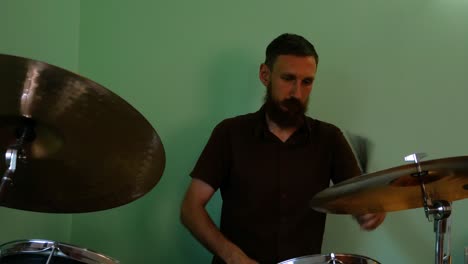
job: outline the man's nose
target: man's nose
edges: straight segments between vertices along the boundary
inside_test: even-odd
[[[302,92],[300,85],[300,83],[301,82],[297,81],[293,83],[293,86],[291,90],[291,94],[289,94],[293,97],[297,98],[301,98]]]

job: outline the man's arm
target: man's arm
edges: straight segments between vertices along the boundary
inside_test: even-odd
[[[237,246],[226,238],[218,229],[207,212],[205,208],[206,205],[213,195],[215,191],[210,185],[198,179],[193,178],[184,198],[181,209],[181,220],[184,226],[188,228],[192,235],[210,251],[222,259],[229,264],[253,264],[257,262],[247,257],[243,251]]]
[[[346,175],[345,172],[352,172],[345,179],[356,176],[365,172],[367,168],[367,155],[366,146],[360,146],[361,148],[365,148],[359,151],[361,155],[357,156],[353,149],[346,138],[343,133],[340,133],[338,140],[338,146],[342,146],[338,150],[339,155],[336,155],[343,160],[349,162],[348,166],[339,165],[340,168],[344,168],[343,175]],[[370,231],[375,229],[382,224],[386,217],[386,212],[380,212],[378,213],[369,213],[361,215],[354,215],[353,217],[358,223],[363,230]],[[356,139],[354,140],[362,141],[362,139]],[[364,159],[366,162],[361,163]],[[366,145],[367,143],[363,144]]]

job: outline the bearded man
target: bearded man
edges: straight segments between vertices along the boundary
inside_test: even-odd
[[[268,264],[302,256],[320,253],[324,231],[326,215],[312,210],[308,204],[316,193],[329,187],[330,180],[336,183],[361,174],[360,169],[351,149],[341,131],[334,125],[305,116],[316,74],[319,58],[313,45],[303,37],[295,34],[281,34],[267,46],[265,62],[260,65],[259,79],[266,88],[265,104],[257,112],[226,119],[217,125],[190,175],[192,179],[181,208],[181,221],[201,244],[214,254],[212,263],[257,263]],[[216,226],[204,207],[219,188],[223,200],[220,227]],[[355,216],[363,230],[372,230],[381,224],[385,217],[385,213]]]

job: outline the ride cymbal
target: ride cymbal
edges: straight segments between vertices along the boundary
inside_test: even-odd
[[[0,205],[13,208],[31,211],[57,213],[75,213],[97,211],[124,205],[139,198],[151,190],[158,182],[163,174],[165,163],[164,148],[156,131],[142,115],[120,97],[98,84],[79,75],[46,63],[19,57],[0,54],[0,152],[2,156],[0,164],[0,174],[8,170],[3,158],[7,150],[17,142],[26,129],[30,130],[23,146],[25,161],[18,160],[15,171],[11,176],[13,184],[6,186]]]
[[[424,203],[421,187],[417,174],[418,170],[415,164],[409,164],[373,173],[362,175],[342,182],[326,189],[316,194],[309,203],[314,210],[328,213],[343,214],[359,214],[395,211],[423,207]],[[461,156],[420,162],[419,164],[422,170],[426,194],[432,201],[443,200],[450,202],[468,197],[468,156]]]

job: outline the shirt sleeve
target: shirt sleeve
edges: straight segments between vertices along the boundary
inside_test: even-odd
[[[342,131],[336,128],[335,135],[333,156],[332,175],[331,177],[334,184],[351,178],[356,176],[361,175],[361,170],[357,161],[356,157],[353,152],[348,142],[342,132]]]
[[[229,173],[230,162],[230,145],[229,136],[228,121],[225,120],[217,125],[214,129],[195,166],[190,175],[192,177],[203,181],[208,184],[216,190],[222,185],[223,181]]]

